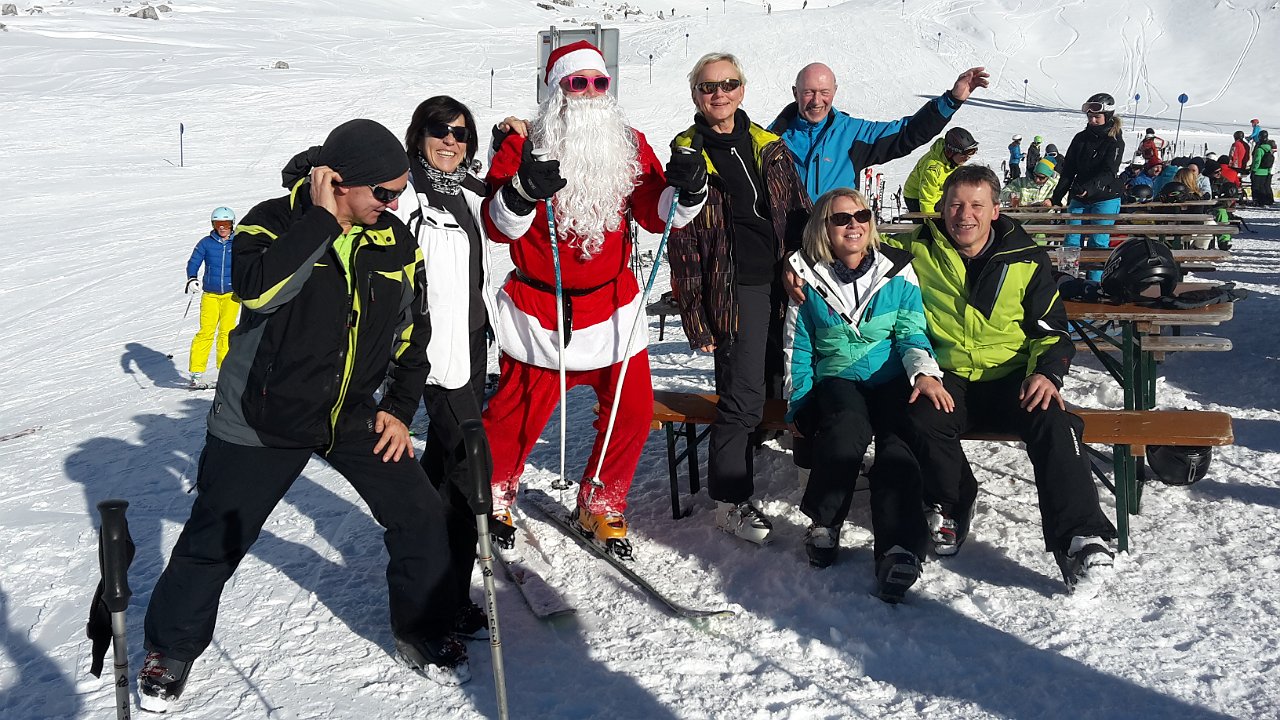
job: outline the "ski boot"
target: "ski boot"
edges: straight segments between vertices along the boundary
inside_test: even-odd
[[[516,531],[512,514],[509,508],[499,509],[495,508],[490,518],[489,527],[491,541],[501,549],[510,550],[514,548]]]
[[[1080,592],[1084,595],[1094,595],[1114,572],[1114,555],[1105,541],[1098,537],[1074,536],[1066,551],[1058,550],[1053,553],[1062,573],[1069,592],[1073,593]]]
[[[602,546],[610,553],[621,559],[629,560],[633,559],[632,545],[627,538],[627,523],[623,514],[615,512],[593,513],[582,507],[578,507],[573,516],[573,522],[580,532]]]
[[[467,650],[465,645],[453,635],[451,634],[435,640],[402,638],[398,636],[394,637],[398,660],[416,672],[442,685],[451,686],[461,685],[469,681],[471,677]]]
[[[896,545],[877,561],[877,597],[890,604],[896,604],[902,601],[907,591],[917,580],[921,573],[921,563],[919,558],[913,553],[900,546]]]
[[[834,563],[837,557],[839,549],[839,529],[813,524],[807,530],[805,544],[807,554],[810,565],[819,569],[828,567]]]
[[[141,709],[149,712],[164,713],[169,709],[170,705],[178,700],[184,689],[187,681],[191,663],[169,658],[157,651],[148,651],[138,678],[138,690]]]
[[[748,500],[738,503],[716,501],[715,523],[721,530],[758,545],[768,545],[772,524],[763,514],[760,509]]]

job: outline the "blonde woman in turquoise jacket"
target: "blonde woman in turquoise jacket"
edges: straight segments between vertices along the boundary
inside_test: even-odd
[[[924,306],[908,252],[881,245],[864,195],[844,187],[822,195],[804,230],[804,250],[788,258],[793,270],[804,279],[805,302],[790,304],[786,323],[788,420],[796,431],[813,442],[813,466],[800,508],[812,521],[805,540],[810,564],[823,568],[836,561],[840,529],[848,513],[859,467],[874,434],[876,463],[869,474],[877,576],[881,598],[897,603],[918,575],[928,541],[919,467],[899,429],[908,403],[922,400],[949,411],[952,400],[941,384],[942,371],[935,360],[926,331]]]

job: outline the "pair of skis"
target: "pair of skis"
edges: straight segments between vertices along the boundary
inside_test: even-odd
[[[634,562],[621,559],[577,527],[561,504],[539,489],[525,489],[520,507],[530,509],[536,518],[574,540],[578,545],[609,565],[655,602],[677,617],[692,620],[735,616],[735,611],[726,608],[706,609],[684,605],[657,587],[643,574],[635,569]],[[564,595],[549,584],[542,574],[550,570],[549,557],[529,527],[528,518],[513,515],[516,525],[516,541],[513,549],[500,549],[498,553],[508,577],[519,590],[534,614],[543,620],[574,614],[577,610]]]
[[[864,169],[864,180],[863,185],[865,189],[864,194],[871,206],[870,208],[878,221],[883,220],[882,213],[885,186],[884,173],[875,172],[873,168],[869,167]]]

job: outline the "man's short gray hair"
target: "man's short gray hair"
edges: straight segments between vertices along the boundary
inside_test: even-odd
[[[745,86],[747,79],[741,63],[736,56],[730,53],[722,53],[713,52],[704,55],[696,61],[688,76],[691,92],[695,89],[701,71],[709,64],[723,61],[728,62],[734,67],[740,81]]]

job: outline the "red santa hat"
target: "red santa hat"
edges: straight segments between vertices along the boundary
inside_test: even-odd
[[[554,49],[549,56],[544,80],[549,88],[558,84],[566,77],[585,70],[596,70],[608,76],[608,72],[602,52],[588,41],[582,40]]]

